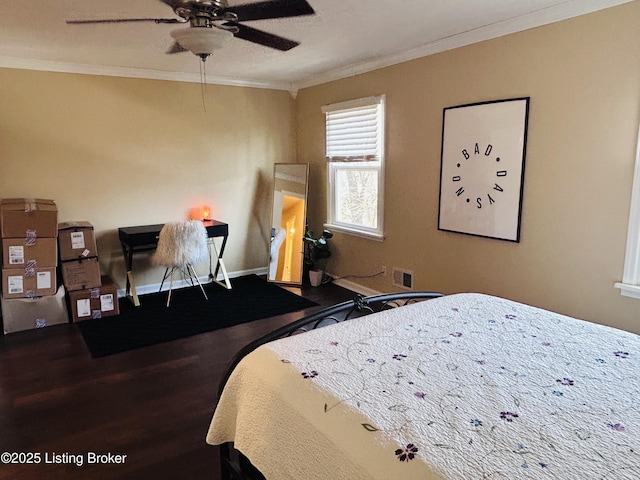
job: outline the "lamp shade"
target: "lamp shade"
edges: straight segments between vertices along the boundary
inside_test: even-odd
[[[207,56],[211,54],[216,50],[221,48],[225,43],[233,37],[233,33],[229,31],[213,27],[191,27],[173,30],[169,34],[184,48],[199,56]]]

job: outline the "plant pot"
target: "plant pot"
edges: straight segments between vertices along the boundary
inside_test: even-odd
[[[321,270],[310,270],[309,273],[309,278],[311,286],[319,286],[322,282],[323,277],[325,273]]]

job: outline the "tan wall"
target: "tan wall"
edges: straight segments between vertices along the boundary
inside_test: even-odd
[[[311,228],[319,232],[326,217],[326,171],[324,161],[324,121],[321,105],[382,93],[387,95],[385,241],[379,242],[336,233],[328,269],[337,276],[374,274],[384,265],[414,270],[416,289],[452,292],[473,291],[490,293],[640,333],[640,302],[622,296],[612,284],[621,280],[639,119],[640,91],[640,1],[432,56],[300,91],[296,101],[299,161],[311,163],[309,217]],[[520,244],[437,231],[442,112],[446,106],[525,96],[531,96]],[[388,277],[350,280],[380,291],[396,291]]]
[[[267,267],[269,221],[274,162],[295,162],[294,102],[288,92],[207,85],[205,113],[199,84],[0,69],[0,197],[38,197],[55,199],[59,209],[59,220],[89,220],[95,227],[102,273],[110,273],[122,288],[124,284],[124,262],[117,234],[117,227],[158,223],[187,218],[190,208],[211,204],[214,218],[230,223],[230,235],[224,259],[229,272]],[[137,284],[142,285],[159,283],[163,270],[149,266],[148,255],[137,255],[134,261]],[[208,265],[200,265],[200,273],[208,274]]]

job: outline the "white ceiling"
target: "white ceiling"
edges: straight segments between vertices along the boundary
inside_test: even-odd
[[[308,0],[317,15],[282,19],[245,22],[246,25],[298,41],[302,44],[286,53],[234,38],[206,61],[206,82],[293,90],[368,71],[415,58],[584,14],[634,0]],[[200,82],[200,59],[189,52],[171,55],[164,54],[173,43],[169,31],[183,26],[150,23],[67,25],[66,20],[145,17],[175,18],[171,8],[158,0],[0,0],[0,67],[19,68]],[[229,6],[254,2],[250,0],[229,0]]]

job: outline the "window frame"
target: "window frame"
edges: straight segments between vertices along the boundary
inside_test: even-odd
[[[621,290],[621,295],[638,299],[640,299],[640,129],[639,129],[637,141],[637,145],[629,217],[626,248],[622,282],[618,282],[613,285]]]
[[[331,161],[327,157],[327,220],[324,227],[340,232],[380,241],[384,240],[384,195],[385,145],[385,126],[386,96],[382,94],[323,106],[322,111],[325,115],[329,113],[361,107],[371,106],[375,104],[379,105],[378,128],[378,159],[374,161]],[[336,213],[336,188],[338,172],[347,170],[363,170],[376,171],[378,175],[377,196],[377,227],[373,228],[346,222],[338,221]],[[325,155],[327,155],[326,146],[327,129],[325,124]]]

